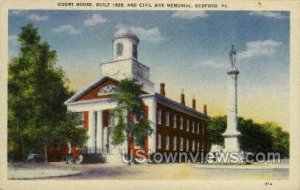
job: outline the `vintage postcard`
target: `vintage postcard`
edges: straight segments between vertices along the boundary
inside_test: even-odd
[[[288,1],[141,1],[93,0],[87,1],[1,1],[1,21],[1,151],[1,189],[83,189],[134,189],[138,188],[159,189],[287,189],[299,189],[299,127],[300,35],[300,1]]]

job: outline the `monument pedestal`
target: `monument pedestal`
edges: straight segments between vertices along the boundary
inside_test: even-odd
[[[225,147],[224,151],[231,152],[238,152],[240,151],[239,142],[239,136],[224,136],[224,141]]]

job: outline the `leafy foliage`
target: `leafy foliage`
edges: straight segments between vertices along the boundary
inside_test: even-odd
[[[18,37],[20,44],[20,51],[19,56],[11,60],[9,64],[8,79],[8,146],[9,155],[16,160],[23,160],[29,152],[41,152],[41,147],[45,147],[44,152],[47,152],[47,146],[57,140],[58,136],[70,139],[81,144],[85,140],[86,132],[69,125],[76,120],[69,115],[63,102],[74,93],[67,86],[68,79],[66,78],[62,68],[55,65],[57,60],[56,51],[51,49],[47,42],[43,42],[38,34],[38,29],[34,28],[31,23],[22,27],[22,30]],[[69,133],[76,133],[72,135]]]
[[[289,132],[283,131],[281,127],[274,123],[268,123],[259,124],[254,122],[250,119],[245,119],[240,117],[238,120],[238,129],[241,133],[240,141],[242,150],[255,153],[260,152],[265,152],[263,153],[272,152],[279,152],[281,155],[281,157],[289,157]],[[219,117],[214,117],[209,121],[208,128],[208,132],[212,143],[217,144],[224,145],[224,138],[222,135],[226,129],[226,116],[217,116]]]
[[[153,132],[149,120],[143,117],[144,104],[140,96],[142,92],[141,90],[141,86],[137,84],[133,79],[128,79],[128,78],[120,81],[116,88],[116,92],[113,97],[118,102],[118,106],[113,110],[114,114],[117,118],[118,122],[113,131],[112,140],[113,145],[119,145],[123,143],[127,136],[127,135],[135,137],[137,141],[142,143],[145,138]]]
[[[212,143],[222,145],[224,141],[224,137],[221,135],[225,132],[226,128],[226,116],[217,116],[219,117],[214,117],[209,120],[208,125],[208,131],[210,138],[212,142]]]
[[[118,122],[114,128],[112,138],[112,144],[117,145],[122,144],[126,138],[125,137],[125,131],[124,133],[126,125],[123,118],[123,115],[117,115],[118,117]]]

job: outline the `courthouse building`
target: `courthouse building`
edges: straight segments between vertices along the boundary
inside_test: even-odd
[[[186,152],[193,153],[202,152],[207,152],[209,148],[209,142],[207,136],[207,124],[209,117],[207,114],[206,105],[203,106],[203,112],[196,111],[196,101],[193,97],[191,108],[186,105],[184,91],[179,95],[180,101],[178,102],[167,97],[165,93],[165,83],[160,83],[160,93],[154,92],[154,84],[150,78],[150,68],[138,61],[138,50],[139,38],[129,30],[123,30],[116,33],[113,37],[113,60],[100,64],[100,78],[91,84],[82,89],[65,102],[69,111],[82,113],[83,123],[83,127],[87,129],[89,137],[87,145],[89,149],[92,153],[102,153],[107,155],[108,162],[115,156],[119,157],[122,149],[127,151],[128,148],[134,152],[137,150],[151,151],[152,153],[159,152]],[[143,86],[143,93],[141,97],[144,103],[144,116],[150,120],[153,133],[145,139],[143,144],[136,142],[135,139],[127,140],[121,146],[115,147],[111,144],[111,134],[116,123],[115,119],[110,111],[117,106],[117,102],[111,98],[118,81],[128,77],[134,78],[137,82]]]

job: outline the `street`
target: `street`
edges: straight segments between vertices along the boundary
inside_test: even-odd
[[[26,170],[38,168],[49,169],[58,169],[67,171],[80,171],[81,174],[72,176],[62,177],[51,177],[51,179],[69,180],[92,179],[114,179],[131,180],[142,179],[165,180],[213,180],[217,179],[228,180],[236,179],[243,180],[284,180],[288,179],[289,171],[287,167],[278,167],[252,166],[248,166],[242,165],[220,167],[216,166],[208,166],[206,165],[197,167],[201,164],[150,164],[121,165],[117,165],[113,166],[108,164],[88,164],[76,165],[74,164],[68,165],[63,162],[53,162],[55,163],[28,165],[18,165],[17,168]],[[9,170],[12,168],[16,168],[16,166],[9,166]]]

